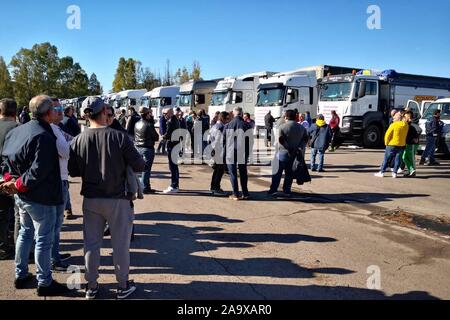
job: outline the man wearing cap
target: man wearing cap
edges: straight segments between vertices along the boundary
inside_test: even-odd
[[[151,171],[155,155],[155,143],[159,140],[159,136],[154,126],[154,121],[149,108],[145,107],[141,107],[139,111],[141,118],[141,120],[136,123],[135,128],[135,145],[138,151],[144,159],[146,163],[146,169],[143,173],[141,177],[141,181],[144,186],[143,194],[152,194],[156,192],[151,187],[150,181]]]
[[[84,219],[83,223],[85,262],[85,278],[88,283],[86,290],[86,298],[95,299],[99,287],[98,283],[100,260],[100,253],[105,225],[107,222],[110,228],[116,278],[118,283],[117,298],[122,299],[126,298],[136,290],[133,281],[129,281],[129,272],[130,256],[129,252],[131,235],[134,217],[130,201],[127,197],[126,185],[127,167],[129,166],[136,172],[143,172],[145,168],[145,162],[126,133],[108,127],[108,108],[100,98],[94,97],[89,97],[82,103],[82,113],[86,115],[90,122],[91,126],[72,140],[69,164],[69,172],[72,177],[82,177],[81,195],[84,196],[83,204],[83,211]]]
[[[9,174],[4,174],[4,180],[8,182],[2,184],[0,188],[5,192],[15,195],[15,202],[19,209],[21,226],[17,242],[15,263],[16,267],[15,285],[16,289],[24,289],[33,277],[28,271],[29,254],[33,244],[33,240],[36,240],[35,253],[38,286],[37,291],[38,296],[49,296],[62,295],[68,291],[67,287],[53,280],[51,269],[51,253],[54,237],[54,232],[57,214],[57,206],[63,204],[62,184],[61,179],[58,153],[56,145],[56,138],[50,125],[54,115],[54,110],[51,98],[44,95],[33,97],[29,105],[33,116],[33,120],[10,131],[7,135],[2,154],[6,161]]]

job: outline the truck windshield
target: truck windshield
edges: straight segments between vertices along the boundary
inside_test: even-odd
[[[150,99],[150,107],[159,107],[160,105],[160,103],[161,99],[159,98],[154,98]]]
[[[179,106],[191,106],[192,102],[192,94],[183,94],[181,95],[180,95],[178,100]]]
[[[283,104],[284,88],[276,88],[272,89],[264,89],[259,91],[258,93],[257,106],[280,106]]]
[[[213,93],[211,101],[211,106],[217,106],[225,104],[227,101],[228,92],[217,92]]]
[[[348,82],[344,82],[340,83],[333,83],[325,84],[321,86],[320,99],[322,101],[346,101],[349,99],[351,91],[352,85],[354,83]]]
[[[149,102],[150,102],[148,97],[142,97],[140,100],[140,106],[145,107],[149,107]]]
[[[427,120],[428,120],[432,119],[433,115],[436,110],[441,110],[441,120],[450,120],[450,103],[432,103],[428,108],[424,114],[423,118]]]

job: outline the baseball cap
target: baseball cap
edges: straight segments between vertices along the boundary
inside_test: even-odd
[[[81,113],[85,115],[86,111],[90,111],[93,115],[100,113],[106,106],[103,101],[103,100],[98,97],[96,97],[90,96],[85,99],[82,104]]]

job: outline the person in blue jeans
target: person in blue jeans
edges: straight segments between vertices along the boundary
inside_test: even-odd
[[[138,151],[144,159],[146,163],[146,168],[141,177],[141,182],[144,187],[143,194],[153,194],[157,191],[151,188],[150,177],[151,179],[151,171],[155,156],[155,143],[159,140],[159,136],[154,126],[154,122],[153,117],[151,113],[151,109],[145,107],[141,107],[139,111],[141,116],[141,120],[136,124],[135,129],[135,145]]]
[[[311,151],[311,170],[313,171],[324,172],[324,159],[325,153],[329,146],[332,138],[332,133],[329,127],[324,120],[324,115],[318,115],[316,123],[311,126],[309,130],[310,143]],[[319,157],[319,162],[316,167],[316,160],[317,154]]]
[[[250,147],[252,145],[253,133],[248,123],[244,121],[242,108],[236,107],[233,111],[234,117],[229,123],[225,125],[224,130],[226,148],[225,149],[225,158],[230,177],[233,193],[230,197],[230,199],[235,201],[242,200],[248,200],[250,196],[248,189],[248,180],[247,161],[249,157]],[[238,170],[242,191],[242,198],[240,195],[238,181]]]
[[[293,110],[287,110],[285,116],[286,121],[279,129],[279,150],[275,159],[274,165],[279,167],[273,167],[272,183],[268,194],[273,197],[277,192],[280,184],[283,172],[285,172],[285,175],[283,187],[283,192],[285,196],[291,196],[291,189],[294,178],[293,166],[295,158],[295,153],[303,148],[306,140],[307,140],[307,131],[301,124],[296,122],[296,112]]]
[[[57,206],[63,205],[63,191],[56,140],[50,124],[54,116],[53,102],[50,97],[42,95],[34,98],[30,101],[30,109],[33,114],[33,120],[10,131],[6,138],[2,155],[4,157],[8,172],[4,172],[5,183],[1,184],[0,189],[8,194],[15,194],[15,200],[19,209],[21,226],[17,240],[15,264],[16,268],[14,285],[18,289],[24,289],[33,277],[29,272],[28,268],[29,256],[34,240],[36,241],[35,250],[35,259],[38,285],[37,296],[54,296],[63,295],[68,292],[68,287],[59,283],[52,279],[51,262],[51,252],[55,234],[55,225],[57,213]]]
[[[444,123],[440,119],[440,110],[436,110],[434,113],[432,118],[426,122],[426,138],[427,140],[426,147],[422,155],[420,162],[421,165],[425,164],[426,165],[440,165],[435,159],[435,152],[437,144],[438,138],[442,135]]]

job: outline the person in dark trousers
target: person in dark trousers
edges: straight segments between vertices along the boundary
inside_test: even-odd
[[[134,108],[135,107],[130,107],[129,109],[129,113],[130,113],[126,128],[127,132],[131,139],[134,139],[134,136],[135,126],[138,121],[140,121],[141,118]]]
[[[203,160],[203,155],[206,148],[208,144],[208,142],[203,139],[205,134],[210,128],[210,118],[209,116],[203,108],[199,113],[199,120],[201,121],[202,125],[202,141],[201,148],[202,158]]]
[[[72,107],[69,106],[64,109],[64,116],[62,121],[63,127],[62,129],[67,133],[73,137],[77,136],[81,131],[81,129],[78,123],[78,119],[74,116],[74,112]]]
[[[155,129],[154,125],[154,121],[149,108],[145,107],[141,107],[139,111],[141,116],[141,120],[136,124],[135,129],[135,145],[138,151],[144,159],[146,163],[146,170],[142,174],[141,178],[141,182],[144,187],[143,194],[153,194],[157,191],[151,188],[150,180],[152,167],[155,156],[155,143],[159,140],[159,136]]]
[[[253,138],[253,133],[248,122],[244,122],[242,108],[238,107],[233,110],[234,118],[224,127],[225,143],[225,150],[226,162],[230,176],[231,186],[232,184],[233,193],[230,197],[230,199],[235,201],[242,200],[248,200],[250,196],[248,189],[248,181],[247,160],[249,156],[252,141],[248,141]],[[242,198],[240,195],[238,181],[238,170],[242,191]]]
[[[309,134],[311,150],[311,170],[313,171],[324,172],[324,159],[325,153],[328,148],[331,141],[332,134],[329,126],[325,123],[324,116],[320,114],[318,115],[316,123],[312,125],[309,130]],[[316,158],[319,154],[319,163],[316,167]]]
[[[225,172],[224,145],[224,138],[223,133],[225,125],[229,122],[229,116],[228,112],[221,112],[216,122],[212,128],[210,133],[211,137],[211,141],[214,163],[213,168],[213,172],[210,189],[214,196],[225,196],[228,194],[222,190],[221,185],[221,181]]]
[[[83,198],[83,226],[85,261],[86,299],[95,299],[99,289],[98,281],[101,254],[100,253],[106,222],[110,228],[116,279],[118,283],[117,299],[124,299],[133,293],[136,289],[133,281],[129,280],[130,252],[129,253],[134,215],[133,208],[127,194],[126,182],[128,166],[136,173],[145,171],[145,162],[134,146],[128,134],[108,127],[108,119],[113,114],[100,98],[94,97],[88,97],[82,104],[83,113],[89,118],[91,126],[73,140],[71,146],[69,164],[69,172],[72,177],[81,177],[82,182],[81,191]]]
[[[330,152],[334,152],[338,147],[339,149],[339,135],[340,129],[339,125],[340,123],[340,119],[335,110],[331,111],[331,118],[329,122],[329,126],[332,133],[331,144],[329,150]]]
[[[56,145],[56,138],[50,125],[54,115],[53,103],[50,97],[42,95],[34,98],[30,102],[30,109],[33,115],[33,120],[10,131],[7,135],[3,149],[3,156],[6,160],[9,175],[3,178],[6,182],[1,185],[0,189],[9,194],[15,194],[15,202],[19,208],[21,225],[17,242],[15,263],[16,267],[15,285],[16,289],[24,289],[33,277],[29,272],[28,266],[30,251],[34,240],[36,241],[35,252],[35,261],[37,268],[37,277],[38,283],[37,296],[52,296],[63,295],[68,292],[68,287],[53,280],[51,269],[51,252],[57,215],[57,206],[63,205],[63,192],[60,172],[59,157]]]
[[[164,109],[163,112],[159,119],[159,133],[161,137],[165,135],[167,131],[167,121],[166,116],[164,113]],[[166,154],[166,145],[167,141],[163,139],[161,139],[156,152],[159,154]]]
[[[172,141],[173,135],[176,130],[180,129],[180,124],[178,119],[175,115],[172,108],[166,108],[164,112],[167,122],[167,131],[163,138],[166,142],[168,158],[169,163],[169,167],[171,174],[171,185],[162,192],[166,194],[179,193],[179,174],[178,159],[179,155],[172,154],[173,149],[181,142],[179,141]]]
[[[291,189],[294,178],[293,165],[296,155],[299,150],[301,152],[308,138],[307,130],[300,124],[296,120],[296,112],[293,110],[286,110],[285,117],[286,123],[279,128],[279,150],[275,159],[275,167],[273,167],[273,173],[271,186],[268,192],[270,196],[276,195],[280,184],[283,172],[285,173],[283,192],[285,196],[291,196]]]
[[[0,193],[0,260],[8,260],[14,257],[14,251],[9,240],[8,239],[10,219],[11,214],[14,209],[14,198],[6,193]],[[16,122],[17,104],[13,99],[2,99],[0,102],[0,156],[3,151],[3,147],[7,134],[19,124]]]
[[[405,177],[416,177],[416,163],[415,158],[419,144],[419,139],[420,135],[419,132],[420,128],[413,122],[414,118],[414,115],[412,111],[407,111],[404,116],[406,122],[409,126],[408,132],[406,140],[406,147],[402,157],[403,161],[405,165],[406,171],[404,174]]]
[[[270,110],[269,110],[264,119],[265,125],[266,134],[265,137],[265,141],[266,147],[270,147],[272,143],[272,134],[273,128],[275,121],[274,117],[272,115]]]
[[[19,122],[20,124],[24,124],[30,121],[31,121],[29,106],[25,106],[19,116]]]
[[[435,166],[440,164],[435,159],[435,152],[437,145],[437,140],[441,137],[443,130],[444,125],[440,118],[441,111],[437,109],[434,113],[432,118],[426,122],[426,138],[427,140],[426,147],[423,153],[419,164],[424,165],[431,166]]]
[[[310,112],[308,111],[306,111],[306,121],[308,122],[309,126],[310,128],[313,123]]]

